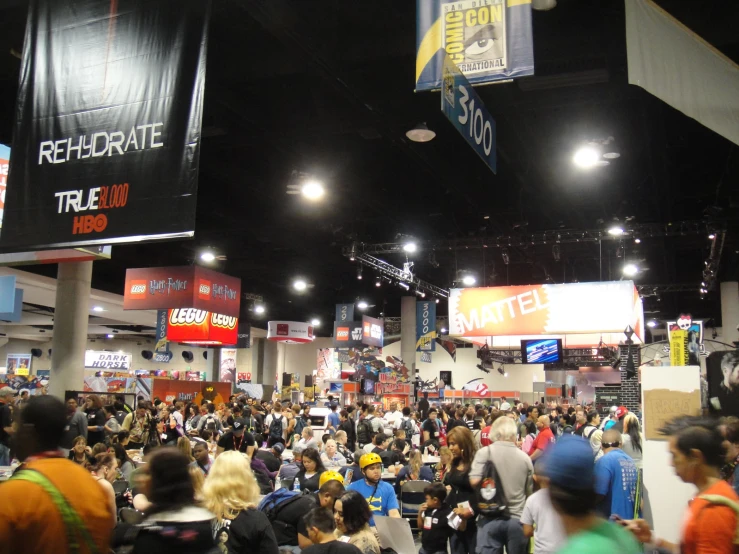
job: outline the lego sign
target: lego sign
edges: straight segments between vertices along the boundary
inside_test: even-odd
[[[238,318],[191,308],[185,309],[173,309],[168,311],[167,328],[167,339],[172,342],[179,342],[200,345],[236,345],[238,338]]]

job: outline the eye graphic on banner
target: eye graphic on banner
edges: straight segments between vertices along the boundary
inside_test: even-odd
[[[532,16],[531,0],[455,0],[451,1],[433,0],[417,0],[416,71],[416,89],[420,91],[440,89],[442,77],[442,58],[445,53],[449,55],[473,85],[509,79],[534,73]]]
[[[0,247],[11,251],[38,250],[51,247],[108,244],[191,237],[194,232],[210,0],[181,0],[173,11],[169,2],[158,1],[129,3],[119,9],[109,0],[91,0],[81,3],[70,0],[36,0],[30,4],[26,27],[29,47],[23,50],[21,78],[14,129],[14,152],[8,182]]]

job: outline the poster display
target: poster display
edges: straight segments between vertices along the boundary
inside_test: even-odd
[[[241,280],[221,273],[198,266],[185,266],[186,267],[139,268],[127,270],[124,292],[124,310],[137,310],[187,308],[194,308],[238,318],[240,313]]]
[[[434,352],[436,343],[436,303],[433,301],[418,301],[416,305],[416,351],[425,352]]]
[[[199,345],[236,345],[238,320],[237,318],[190,308],[188,309],[176,309],[168,311],[167,335],[168,341]]]
[[[632,281],[603,282],[451,289],[449,301],[449,336],[461,337],[563,334],[621,332],[629,325],[633,328],[635,341],[644,339],[644,319],[641,299]]]
[[[366,345],[381,348],[383,347],[384,326],[384,322],[382,319],[378,319],[367,316],[362,316],[362,343]]]
[[[333,345],[337,348],[343,348],[341,349],[360,347],[363,345],[363,323],[360,321],[338,322],[338,321],[334,323],[334,335]]]
[[[667,322],[667,330],[668,338],[671,348],[671,365],[700,365],[699,357],[701,354],[705,355],[705,349],[703,341],[703,321],[697,320],[692,320],[691,314],[681,314],[676,320]],[[673,359],[672,349],[673,339],[678,351]]]
[[[32,354],[8,354],[6,358],[6,367],[8,375],[29,375],[32,362]]]
[[[711,353],[706,360],[706,376],[708,384],[708,397],[710,410],[723,416],[739,416],[739,351],[732,350],[730,351],[719,351]]]
[[[220,366],[219,379],[221,382],[234,383],[236,382],[237,363],[237,358],[238,352],[236,348],[220,348]]]
[[[504,80],[534,74],[533,38],[531,0],[416,0],[417,12],[416,53],[416,91],[440,89],[442,79],[442,57],[447,53],[473,85]]]
[[[194,236],[210,1],[204,0],[153,0],[121,4],[107,0],[33,0],[29,7],[19,89],[14,125],[14,153],[8,181],[3,227],[0,233],[0,248],[11,250],[35,250],[58,246],[124,243]]]
[[[646,440],[668,440],[658,430],[676,418],[685,415],[695,416],[701,414],[701,404],[700,391],[685,392],[666,389],[644,390],[644,431]]]

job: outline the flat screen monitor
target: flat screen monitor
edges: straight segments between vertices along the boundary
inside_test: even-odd
[[[521,340],[522,357],[523,363],[528,364],[561,363],[563,359],[562,352],[562,343],[561,339],[536,339],[532,340]]]
[[[369,379],[365,379],[364,382],[364,388],[363,393],[369,395],[374,395],[375,393],[375,383],[374,381]]]

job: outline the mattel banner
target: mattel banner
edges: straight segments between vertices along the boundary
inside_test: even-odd
[[[416,90],[432,90],[441,88],[443,54],[448,53],[470,82],[474,85],[509,79],[534,74],[533,40],[531,0],[416,0],[417,9],[416,60]]]
[[[416,335],[417,340],[416,345],[416,351],[423,352],[431,352],[435,351],[436,327],[436,303],[433,301],[418,301],[417,305],[416,322],[417,326]]]
[[[449,335],[469,337],[495,336],[621,332],[630,324],[634,330],[636,338],[643,338],[644,327],[641,300],[632,281],[605,282],[451,289],[449,301]]]
[[[210,0],[133,0],[123,3],[106,0],[30,0],[18,98],[14,124],[13,161],[10,170],[0,248],[13,251],[48,248],[54,246],[108,244],[194,236]]]

